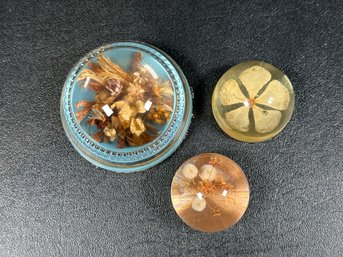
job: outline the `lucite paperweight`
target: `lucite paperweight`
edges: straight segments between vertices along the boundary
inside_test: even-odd
[[[204,232],[216,232],[221,231],[230,227],[240,220],[247,208],[249,201],[249,185],[245,175],[241,169],[234,161],[223,155],[212,153],[203,153],[195,156],[183,163],[176,172],[171,185],[171,196],[173,207],[180,218],[188,225],[194,229]]]
[[[281,70],[270,64],[260,61],[247,61],[234,66],[227,71],[219,80],[214,90],[212,98],[212,108],[215,119],[224,132],[235,139],[246,142],[258,142],[267,140],[275,136],[281,132],[290,120],[294,109],[294,93],[292,85],[289,79]]]
[[[61,103],[61,117],[64,129],[71,143],[82,156],[97,166],[113,171],[122,172],[129,172],[143,170],[158,164],[172,154],[181,143],[185,136],[190,123],[192,112],[192,100],[190,88],[184,75],[176,63],[166,54],[160,50],[150,45],[136,42],[118,42],[97,48],[85,56],[73,67],[67,78],[62,92]]]

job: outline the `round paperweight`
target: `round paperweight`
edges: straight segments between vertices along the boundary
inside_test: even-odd
[[[230,227],[240,220],[247,208],[249,201],[249,185],[245,175],[241,169],[234,161],[223,155],[212,153],[205,153],[193,157],[182,164],[176,172],[171,185],[171,196],[173,207],[180,218],[188,225],[194,229],[204,232],[216,232],[221,231]]]
[[[144,43],[134,42],[117,42],[97,48],[85,56],[73,67],[67,78],[62,91],[60,112],[64,129],[71,143],[80,154],[89,161],[97,166],[108,170],[120,172],[130,172],[143,170],[158,164],[173,153],[183,140],[190,124],[192,113],[192,94],[186,78],[176,63],[166,54],[155,47]]]
[[[260,61],[247,61],[234,66],[227,71],[218,81],[213,93],[212,100],[212,108],[215,119],[223,131],[233,138],[245,142],[259,142],[267,140],[275,136],[281,132],[290,120],[294,109],[294,93],[292,85],[289,79],[281,70],[270,64]]]

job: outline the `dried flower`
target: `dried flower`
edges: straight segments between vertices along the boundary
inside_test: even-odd
[[[164,81],[159,79],[158,76],[150,66],[142,63],[142,53],[136,53],[131,64],[131,71],[127,72],[109,59],[100,54],[97,60],[97,64],[89,63],[88,68],[81,71],[78,80],[82,80],[87,87],[95,91],[95,97],[94,102],[81,101],[75,105],[83,109],[76,113],[79,123],[88,115],[88,125],[95,126],[101,130],[92,136],[98,141],[108,143],[116,141],[118,149],[128,146],[139,146],[145,144],[154,140],[159,133],[160,129],[159,125],[165,125],[169,120],[172,112],[173,100],[173,89],[169,80]],[[101,107],[108,105],[114,111],[108,118]]]
[[[213,181],[217,176],[217,171],[215,167],[209,164],[204,164],[200,169],[199,177],[203,180]]]
[[[90,120],[94,120],[105,121],[106,119],[105,115],[100,110],[93,108],[91,112],[90,113],[89,118]]]
[[[135,107],[131,107],[128,103],[122,100],[120,101],[116,102],[110,107],[113,109],[117,108],[115,109],[119,110],[118,117],[121,124],[124,128],[129,128],[131,120],[131,118],[136,116],[137,114],[137,110]]]
[[[281,111],[285,110],[288,108],[290,101],[290,95],[286,87],[279,80],[271,80],[272,76],[270,72],[264,68],[259,66],[254,66],[241,72],[239,76],[239,80],[230,79],[224,83],[220,90],[220,101],[222,105],[227,106],[235,104],[242,104],[239,107],[226,113],[225,118],[232,128],[242,132],[248,132],[250,128],[249,111],[252,110],[254,121],[255,130],[259,133],[265,133],[270,132],[277,128],[281,121]],[[238,81],[242,83],[241,87],[245,88],[246,96],[241,89]]]
[[[202,197],[196,196],[195,196],[192,201],[191,205],[193,210],[200,212],[204,210],[205,209],[207,204],[206,205],[206,200],[201,196]]]
[[[138,113],[145,113],[146,111],[146,109],[145,109],[143,101],[139,100],[136,102],[136,105]]]
[[[165,80],[167,81],[162,81],[164,82],[154,84],[153,89],[154,94],[158,97],[162,97],[161,96],[165,98],[172,98],[174,93],[173,89],[169,80]]]
[[[130,129],[131,133],[135,135],[136,136],[140,136],[143,132],[147,131],[146,130],[145,126],[141,118],[132,118],[131,120]]]
[[[80,110],[76,111],[76,117],[79,123],[87,116],[92,109],[93,102],[85,101],[80,101],[76,104],[76,108],[83,108]]]
[[[102,131],[100,131],[92,135],[92,138],[98,142],[100,143],[100,141],[101,143],[104,137],[104,135]]]
[[[109,137],[111,142],[113,142],[115,140],[116,136],[116,130],[113,128],[105,127],[103,131],[106,136]]]
[[[107,86],[105,86],[107,90],[108,89],[111,93],[112,98],[113,97],[117,97],[122,91],[123,87],[120,82],[118,82],[114,80],[109,80]]]
[[[166,123],[169,119],[171,114],[171,112],[165,109],[164,106],[157,106],[153,108],[152,108],[149,113],[148,115],[149,119],[153,120],[156,123],[162,125]]]
[[[183,167],[182,172],[183,176],[189,179],[194,179],[198,174],[198,169],[195,165],[191,163],[188,163]]]
[[[138,100],[143,100],[144,98],[145,91],[143,87],[139,84],[134,83],[136,84],[131,83],[127,88],[127,95],[123,99],[129,103],[133,103]]]

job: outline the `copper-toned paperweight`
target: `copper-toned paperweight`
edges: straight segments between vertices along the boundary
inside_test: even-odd
[[[182,164],[180,168],[177,170],[172,182],[171,189],[171,196],[173,207],[181,219],[188,225],[194,229],[205,232],[216,232],[221,231],[230,227],[240,220],[247,208],[249,200],[249,185],[245,175],[241,169],[234,161],[223,155],[212,153],[204,153],[193,157]]]

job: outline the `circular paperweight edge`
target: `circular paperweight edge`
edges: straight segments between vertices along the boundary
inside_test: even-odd
[[[97,48],[88,53],[77,62],[69,72],[63,87],[60,102],[60,115],[65,133],[73,146],[81,156],[96,166],[111,171],[126,173],[140,171],[150,168],[158,164],[167,158],[180,146],[186,135],[190,125],[192,116],[192,91],[184,74],[180,68],[170,56],[156,47],[143,42],[133,41],[118,41]],[[78,139],[74,134],[67,120],[69,118],[65,113],[67,108],[65,99],[66,94],[71,94],[65,91],[66,89],[72,74],[74,74],[76,69],[82,67],[82,61],[87,60],[87,57],[94,53],[98,53],[103,49],[114,46],[115,45],[130,45],[139,46],[156,52],[169,62],[177,75],[183,89],[183,93],[184,101],[183,110],[181,110],[182,116],[175,126],[176,128],[173,137],[169,142],[160,149],[156,145],[156,152],[148,158],[145,157],[135,161],[123,163],[119,161],[115,162],[115,156],[110,156],[111,160],[105,159],[84,147],[83,142],[79,142],[85,138]],[[101,154],[107,154],[108,151],[101,151]],[[131,154],[122,154],[125,156],[129,156]],[[76,124],[74,124],[75,128],[77,129]],[[178,95],[174,97],[180,97]]]
[[[225,134],[234,139],[241,142],[246,143],[256,143],[265,142],[271,140],[281,134],[291,120],[295,109],[295,94],[293,85],[286,74],[280,69],[274,65],[270,63],[264,61],[258,60],[247,60],[249,61],[244,61],[234,65],[225,71],[216,83],[212,95],[211,103],[213,115],[218,126]],[[284,124],[276,131],[272,133],[265,136],[257,137],[248,136],[244,136],[244,139],[240,136],[238,132],[228,126],[224,126],[220,125],[225,123],[220,115],[213,106],[217,104],[214,96],[216,90],[218,86],[219,88],[219,83],[227,72],[231,69],[238,65],[244,64],[248,62],[254,62],[263,63],[271,66],[280,71],[284,76],[284,78],[288,81],[291,88],[290,96],[293,100],[290,107],[291,113],[288,121]]]
[[[182,162],[183,163],[179,166],[174,174],[172,181],[170,185],[170,197],[174,211],[178,217],[182,220],[182,222],[192,229],[199,232],[208,234],[217,233],[230,229],[234,226],[240,221],[247,211],[250,203],[250,197],[251,191],[249,182],[247,177],[240,165],[238,165],[236,161],[225,155],[217,153],[211,152],[205,152],[203,153],[197,154],[193,156]],[[189,224],[179,215],[174,206],[174,202],[172,192],[172,187],[174,182],[174,178],[177,172],[183,164],[191,160],[196,157],[200,157],[203,155],[209,155],[209,154],[213,155],[212,154],[220,156],[228,159],[234,163],[234,165],[238,167],[244,176],[247,186],[247,191],[248,195],[247,204],[245,209],[239,217],[235,220],[233,224],[228,227],[224,228],[220,230],[208,231],[202,230],[194,227]]]

